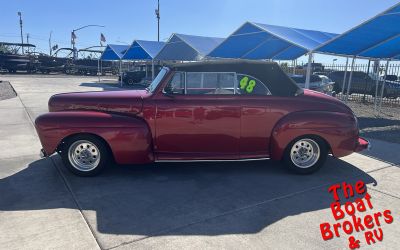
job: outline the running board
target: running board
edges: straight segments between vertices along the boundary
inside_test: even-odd
[[[255,161],[270,160],[270,158],[256,158],[254,159],[243,159],[225,160],[215,160],[209,159],[211,160],[155,160],[155,162],[190,162],[238,162]]]

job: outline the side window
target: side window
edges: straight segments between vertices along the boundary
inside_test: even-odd
[[[190,94],[188,95],[195,94],[201,94],[202,90],[202,73],[194,72],[189,72],[185,74],[187,78],[186,81],[186,94]]]
[[[172,94],[184,94],[185,86],[185,73],[183,72],[175,72],[175,73],[168,84],[167,85],[164,90],[165,93]]]
[[[235,73],[209,72],[204,73],[192,72],[187,72],[186,86],[187,90],[186,89],[186,94],[191,95],[234,95],[235,77]]]
[[[265,84],[259,80],[251,76],[241,74],[237,74],[237,79],[238,85],[236,93],[242,95],[271,95],[271,93]]]

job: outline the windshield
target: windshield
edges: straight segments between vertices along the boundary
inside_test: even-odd
[[[163,67],[157,76],[149,86],[148,89],[149,92],[153,93],[160,83],[161,81],[167,73],[168,72],[168,68],[164,67]]]

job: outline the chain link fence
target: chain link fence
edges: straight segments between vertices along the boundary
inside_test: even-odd
[[[351,73],[351,63],[348,64],[347,69],[345,64],[337,64],[325,65],[318,63],[313,63],[311,68],[313,75],[324,75],[331,79],[334,83],[334,90],[336,94],[336,98],[340,99],[348,105],[358,117],[360,132],[361,136],[397,143],[400,143],[400,65],[397,63],[383,63],[379,64],[372,62],[363,64],[355,64],[353,67],[353,73]],[[307,64],[292,65],[287,63],[281,63],[281,66],[288,75],[300,75],[305,76],[307,71]],[[311,80],[319,78],[314,76]]]
[[[391,64],[387,65],[387,74],[385,74],[386,70],[386,64],[379,64],[372,62],[365,64],[355,64],[353,67],[353,71],[351,71],[351,64],[347,65],[347,71],[345,64],[337,64],[325,65],[318,63],[312,63],[312,74],[317,75],[324,75],[331,79],[335,83],[334,88],[337,98],[346,101],[368,103],[372,103],[378,107],[383,106],[400,106],[400,64]],[[286,63],[282,63],[281,66],[289,75],[306,75],[307,68],[307,64],[293,65]]]

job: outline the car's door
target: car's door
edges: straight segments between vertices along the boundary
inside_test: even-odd
[[[236,94],[240,100],[241,112],[241,126],[240,145],[239,149],[241,158],[244,159],[269,157],[270,140],[271,132],[275,123],[275,118],[270,115],[268,101],[271,96],[271,93],[265,83],[264,83],[252,76],[240,74],[237,74],[238,87]]]
[[[241,108],[234,95],[236,79],[235,73],[229,73],[175,72],[163,93],[160,93],[156,102],[157,107],[156,116],[156,131],[155,150],[158,160],[169,159],[180,159],[184,160],[193,159],[239,159],[238,155],[240,134],[240,122]]]

